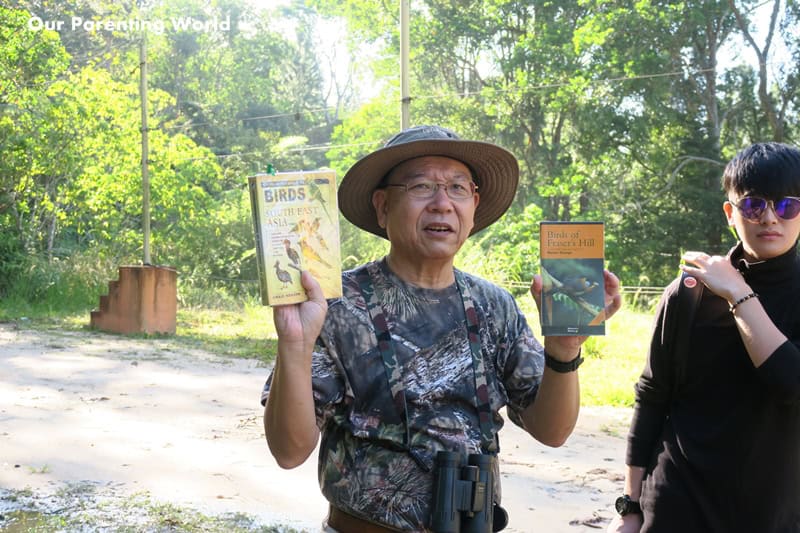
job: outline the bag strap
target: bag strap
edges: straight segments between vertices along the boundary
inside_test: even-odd
[[[693,327],[695,314],[705,285],[696,278],[682,271],[678,289],[676,314],[673,351],[674,362],[673,391],[673,397],[680,385],[684,384],[690,346],[690,335]]]

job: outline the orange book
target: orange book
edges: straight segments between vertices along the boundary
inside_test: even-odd
[[[542,221],[540,225],[540,258],[543,283],[540,311],[541,328],[543,336],[558,335],[605,335],[605,294],[603,273],[604,269],[604,222],[556,222]]]
[[[271,306],[306,302],[307,297],[300,281],[300,272],[307,269],[320,284],[326,299],[342,296],[341,275],[341,261],[335,172],[328,170],[261,174],[248,177],[262,304]]]

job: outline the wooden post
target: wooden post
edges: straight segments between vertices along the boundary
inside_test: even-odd
[[[148,137],[148,126],[147,117],[148,113],[147,100],[147,69],[146,46],[146,34],[143,32],[140,44],[140,89],[142,133],[142,178],[143,200],[142,225],[143,225],[143,261],[144,265],[151,265],[150,246],[150,197],[148,163],[149,158]]]
[[[410,8],[410,0],[401,0],[401,15],[400,22],[401,26],[400,37],[400,58],[401,80],[401,130],[408,129],[410,122],[410,113],[409,76],[409,30]]]

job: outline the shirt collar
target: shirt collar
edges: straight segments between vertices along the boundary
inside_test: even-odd
[[[772,284],[782,283],[796,275],[796,269],[791,266],[798,262],[797,246],[796,244],[783,254],[774,258],[758,261],[748,261],[744,256],[744,251],[743,244],[741,241],[729,251],[728,256],[733,266],[739,270],[748,282],[754,281],[765,282]]]

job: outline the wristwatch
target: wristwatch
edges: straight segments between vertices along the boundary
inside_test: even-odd
[[[618,514],[622,516],[630,514],[642,514],[642,511],[639,502],[633,501],[629,495],[625,494],[616,499],[615,504],[615,508]]]

